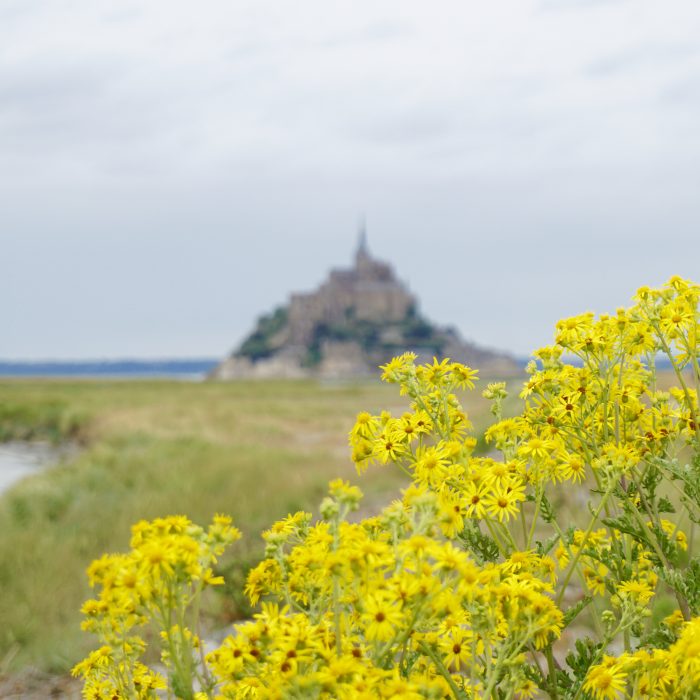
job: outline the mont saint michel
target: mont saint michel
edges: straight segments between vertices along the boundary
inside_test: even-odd
[[[353,267],[345,269],[333,269],[319,288],[311,292],[291,294],[288,303],[259,318],[257,325],[236,350],[212,372],[211,378],[226,380],[241,378],[349,378],[373,375],[379,365],[406,351],[414,351],[422,361],[438,357],[447,357],[491,373],[510,373],[517,368],[514,359],[506,354],[485,349],[463,340],[455,329],[438,327],[421,315],[417,298],[396,275],[391,265],[373,257],[368,247],[365,229],[360,232]]]

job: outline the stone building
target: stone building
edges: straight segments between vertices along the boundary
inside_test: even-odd
[[[391,266],[372,257],[368,249],[366,233],[363,227],[352,268],[331,270],[326,281],[314,292],[291,294],[288,304],[259,319],[256,327],[236,351],[213,371],[212,379],[295,377],[344,378],[375,374],[378,365],[407,350],[412,350],[428,361],[434,356],[444,356],[498,373],[515,371],[517,365],[508,355],[481,349],[463,341],[454,330],[435,327],[419,314],[417,299],[396,276]]]
[[[353,268],[332,270],[327,280],[316,291],[309,293],[293,293],[290,298],[288,314],[289,332],[289,343],[306,345],[312,341],[314,330],[318,324],[338,325],[351,316],[360,321],[375,323],[396,323],[405,318],[416,304],[416,300],[395,276],[391,266],[372,258],[367,250],[366,234],[362,230]]]

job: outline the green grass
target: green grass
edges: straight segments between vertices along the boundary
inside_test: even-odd
[[[367,495],[365,507],[374,511],[394,497],[405,480],[398,470],[375,468],[358,478],[348,456],[347,435],[359,410],[401,412],[406,407],[395,388],[379,383],[321,385],[311,382],[281,382],[192,383],[157,381],[0,381],[0,439],[75,440],[82,448],[69,462],[20,482],[0,499],[0,671],[32,665],[48,671],[65,671],[94,643],[80,628],[79,606],[90,594],[84,571],[91,560],[105,552],[126,550],[131,524],[139,520],[180,512],[204,525],[216,511],[230,514],[245,536],[222,565],[235,591],[249,566],[261,553],[260,531],[288,513],[301,509],[315,511],[330,479],[340,476],[358,484]],[[246,612],[239,594],[210,601],[219,623]],[[465,396],[465,406],[478,428],[486,425],[488,405],[477,390]]]

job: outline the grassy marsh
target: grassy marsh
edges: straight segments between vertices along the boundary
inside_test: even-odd
[[[69,462],[18,483],[0,498],[0,672],[32,665],[51,671],[65,671],[91,644],[90,638],[79,630],[79,606],[90,593],[84,572],[89,562],[102,553],[126,549],[131,525],[140,519],[182,512],[203,525],[217,512],[229,513],[245,535],[223,566],[234,585],[240,582],[248,565],[261,554],[259,533],[277,519],[299,509],[315,511],[330,479],[340,476],[360,485],[366,495],[366,508],[375,509],[392,498],[406,479],[395,469],[373,469],[359,478],[349,458],[346,436],[359,410],[401,412],[405,406],[395,388],[379,383],[323,385],[297,381],[214,383],[192,383],[161,381],[0,381],[0,439],[76,440],[83,448]],[[486,423],[488,406],[477,390],[465,396],[465,406],[478,428]],[[221,621],[241,613],[235,603],[221,597],[211,603]]]

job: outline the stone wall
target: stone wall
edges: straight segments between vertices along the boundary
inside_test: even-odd
[[[401,282],[397,280],[390,266],[369,259],[365,256],[358,256],[355,268],[348,270],[333,270],[328,278],[317,291],[307,294],[292,294],[289,303],[289,338],[292,343],[308,344],[312,340],[313,330],[317,324],[337,325],[346,321],[350,312],[355,318],[376,322],[400,322],[416,304],[416,300]]]

